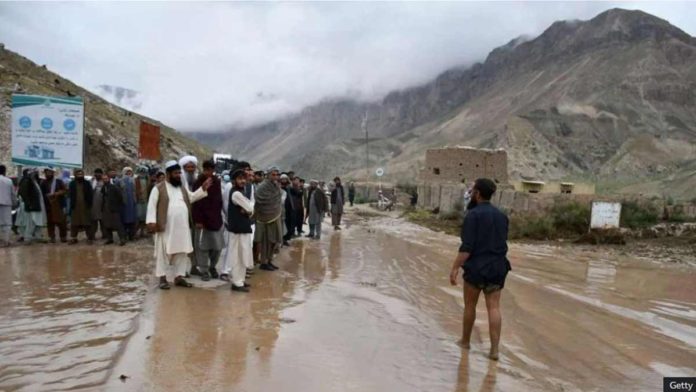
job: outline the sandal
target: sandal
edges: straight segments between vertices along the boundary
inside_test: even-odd
[[[160,279],[159,288],[160,289],[166,290],[170,289],[170,286],[168,282],[165,277],[165,279]]]
[[[181,277],[179,277],[175,279],[175,286],[190,288],[194,285],[188,282],[183,278]]]

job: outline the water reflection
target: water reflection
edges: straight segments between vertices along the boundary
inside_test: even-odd
[[[140,278],[150,265],[139,253],[132,250],[116,250],[102,251],[95,248],[39,245],[30,247],[17,247],[0,251],[0,268],[12,272],[0,275],[0,366],[0,390],[13,391],[74,388],[100,384],[104,379],[123,342],[133,331],[133,320],[139,313],[146,291],[146,286]],[[122,268],[123,264],[132,264],[132,268]]]

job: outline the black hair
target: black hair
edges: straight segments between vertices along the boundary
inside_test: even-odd
[[[338,181],[336,180],[340,181],[341,181],[341,180],[338,176],[334,178],[333,181]]]
[[[177,164],[175,165],[173,165],[167,168],[166,167],[166,172],[169,173],[170,173],[177,170],[181,170],[181,166]]]
[[[203,162],[203,169],[215,169],[216,166],[214,161],[212,160],[207,160]]]
[[[235,180],[236,178],[246,174],[244,170],[242,169],[238,169],[234,171],[230,176],[232,180]]]
[[[7,170],[5,165],[0,165],[0,175],[6,175],[6,172]]]
[[[237,169],[250,169],[251,167],[250,163],[249,163],[245,161],[239,161],[236,166]]]
[[[491,180],[487,178],[480,178],[475,181],[474,189],[476,189],[483,200],[489,201],[494,193],[496,192],[497,188],[496,184]]]
[[[104,171],[100,168],[98,168],[94,170],[94,174],[104,174]]]

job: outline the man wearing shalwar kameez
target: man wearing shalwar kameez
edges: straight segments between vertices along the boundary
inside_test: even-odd
[[[282,198],[281,190],[278,183],[279,177],[279,170],[274,167],[267,170],[267,178],[257,187],[255,195],[254,214],[256,222],[256,227],[254,235],[254,242],[258,244],[261,254],[261,264],[260,269],[268,271],[273,271],[279,268],[272,263],[272,261],[276,247],[283,241]]]
[[[193,192],[193,187],[198,175],[197,170],[198,160],[196,157],[188,155],[181,158],[178,163],[182,171],[181,178],[182,186],[190,192]],[[196,250],[197,244],[194,238],[195,233],[192,226],[191,233],[191,237],[194,250],[189,255],[189,262],[187,268],[187,275],[190,271],[190,275],[200,275],[200,272],[197,267]]]
[[[308,238],[321,239],[321,228],[324,215],[328,211],[327,198],[323,191],[318,186],[318,182],[315,180],[311,180],[310,183],[308,203],[307,208],[307,212],[309,228],[309,233]]]
[[[129,167],[125,167],[122,171],[122,177],[119,183],[122,191],[124,204],[121,210],[121,219],[129,241],[134,241],[137,231],[137,224],[138,220],[137,215],[137,202],[136,189],[133,170]]]
[[[29,245],[34,240],[41,240],[42,236],[42,231],[46,224],[47,219],[45,202],[39,183],[38,173],[36,170],[26,169],[20,182],[18,192],[20,199],[20,212],[16,224],[22,233],[25,244]]]
[[[153,188],[149,198],[146,221],[148,228],[154,234],[156,268],[155,273],[159,278],[159,288],[164,289],[170,289],[167,277],[169,275],[173,276],[175,285],[183,287],[193,287],[184,278],[186,274],[189,261],[188,256],[193,250],[193,245],[191,237],[191,204],[207,196],[207,191],[213,181],[210,179],[206,180],[198,190],[192,193],[182,185],[181,174],[181,168],[176,161],[170,161],[165,165],[166,175],[166,180]]]
[[[48,233],[51,242],[55,244],[56,240],[55,228],[59,230],[60,242],[67,243],[67,223],[64,211],[65,203],[65,195],[67,190],[63,181],[55,177],[55,172],[51,167],[44,170],[45,179],[41,183],[41,189],[44,196],[44,203],[46,208]]]
[[[151,188],[149,171],[146,166],[139,166],[137,169],[137,176],[135,180],[136,207],[137,215],[137,235],[144,238],[145,232],[145,222],[147,206],[149,194]]]
[[[344,189],[342,185],[339,176],[334,179],[333,189],[332,189],[330,198],[331,200],[331,210],[332,224],[335,230],[341,230],[341,221],[345,200],[345,196]]]
[[[247,292],[250,285],[245,283],[245,279],[248,265],[253,264],[252,237],[252,223],[251,216],[254,211],[254,204],[249,200],[245,194],[246,179],[247,175],[244,170],[238,169],[232,175],[232,182],[234,185],[229,197],[227,205],[227,214],[228,248],[226,254],[226,264],[231,267],[232,291]]]
[[[91,185],[84,177],[84,171],[81,169],[74,169],[74,175],[75,179],[69,183],[68,190],[71,219],[70,224],[70,231],[71,237],[70,244],[77,244],[79,231],[84,230],[86,233],[88,244],[92,244],[94,239],[94,233],[91,227],[91,211],[93,200],[93,191]]]
[[[234,171],[241,170],[245,172],[246,180],[246,185],[244,189],[244,196],[254,205],[256,184],[254,184],[254,172],[248,162],[242,161],[237,164]],[[225,246],[220,257],[221,271],[220,280],[229,281],[232,267],[228,262],[227,251],[229,249],[228,236],[225,236]],[[223,217],[225,221],[225,225],[227,225],[227,213],[229,209],[229,201],[234,185],[229,175],[227,175],[229,181],[223,186]],[[253,274],[254,264],[253,256],[247,263],[246,268],[248,277]],[[254,242],[255,222],[252,217],[251,224],[252,235],[249,238],[250,246],[254,249]]]
[[[212,180],[207,197],[194,204],[192,208],[193,221],[195,226],[194,240],[195,244],[197,266],[203,281],[209,281],[211,277],[215,279],[219,277],[217,268],[221,252],[224,246],[224,232],[222,212],[223,206],[221,182],[215,175],[215,163],[211,160],[203,162],[203,174],[195,181],[194,190],[199,189],[206,180]]]
[[[6,176],[6,168],[4,165],[0,165],[0,246],[10,246],[10,236],[12,225],[12,210],[17,204],[17,197],[15,193],[13,184],[11,179]]]

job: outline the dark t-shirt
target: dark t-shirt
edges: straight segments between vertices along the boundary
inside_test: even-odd
[[[506,256],[508,251],[507,242],[509,221],[506,215],[488,202],[479,204],[468,212],[464,220],[461,231],[461,245],[458,251],[470,253],[470,257],[463,265],[465,281],[474,284],[494,284],[503,286],[507,272],[512,269]]]

